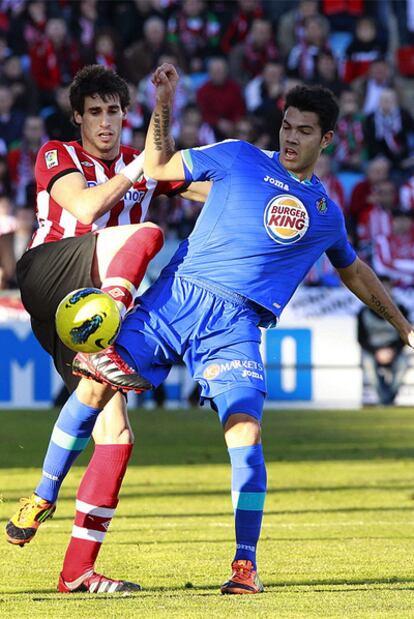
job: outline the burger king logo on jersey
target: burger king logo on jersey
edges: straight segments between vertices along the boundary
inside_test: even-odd
[[[309,225],[309,215],[303,203],[295,196],[284,194],[272,198],[265,209],[264,218],[264,226],[269,236],[277,243],[286,245],[295,243],[301,239],[307,232]]]

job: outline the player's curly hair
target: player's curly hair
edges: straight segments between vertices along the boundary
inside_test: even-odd
[[[130,97],[127,84],[124,79],[119,76],[115,72],[100,65],[85,65],[77,72],[71,84],[69,94],[72,112],[76,111],[83,116],[84,110],[85,97],[94,95],[98,95],[105,101],[110,97],[114,95],[118,95],[122,111],[125,112],[130,102]]]
[[[318,117],[322,135],[330,131],[334,131],[339,113],[339,107],[336,99],[332,91],[327,88],[317,85],[308,86],[304,85],[298,85],[287,92],[284,109],[285,112],[289,107],[294,107],[298,109],[302,112],[314,112]]]

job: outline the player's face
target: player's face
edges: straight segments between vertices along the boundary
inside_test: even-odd
[[[280,144],[280,162],[287,170],[295,174],[301,180],[311,177],[316,162],[322,149],[326,147],[332,141],[333,135],[332,130],[322,136],[317,114],[313,112],[303,111],[293,107],[289,107],[286,111],[284,116],[279,134]]]
[[[94,156],[106,159],[115,158],[119,151],[121,130],[124,114],[121,108],[119,98],[116,94],[105,101],[98,95],[85,97],[83,116],[77,112],[74,113],[75,121],[80,125],[82,144],[85,149]]]

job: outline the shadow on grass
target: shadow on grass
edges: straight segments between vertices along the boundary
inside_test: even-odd
[[[315,514],[360,514],[374,512],[379,513],[412,512],[414,517],[414,508],[410,506],[394,507],[383,507],[373,506],[371,507],[356,507],[308,509],[293,510],[265,510],[265,516],[281,516]],[[118,514],[118,522],[122,519],[131,520],[166,519],[209,518],[220,518],[232,516],[232,511],[219,512],[215,511],[213,512],[171,513],[160,512],[148,514],[136,513]],[[73,516],[55,516],[53,518],[53,522],[73,520]],[[116,531],[122,531],[118,526]],[[132,531],[133,529],[127,529]]]
[[[348,514],[381,513],[412,512],[414,516],[414,507],[410,506],[383,507],[377,506],[371,506],[369,507],[349,507],[327,508],[317,508],[281,510],[265,510],[265,514],[267,518],[271,516],[298,516],[310,514]],[[211,512],[169,513],[157,511],[157,513],[137,513],[119,514],[118,519],[118,523],[121,519],[130,520],[134,520],[167,519],[172,520],[176,519],[207,518],[213,519],[222,518],[227,518],[231,516],[231,511],[218,512],[216,511]],[[65,522],[73,520],[73,515],[63,516],[55,514],[53,518],[53,522]],[[125,530],[117,526],[117,532],[121,532]],[[128,528],[128,531],[139,530]],[[11,498],[9,502],[14,502]],[[350,526],[352,525],[352,521],[350,521]]]
[[[381,590],[391,589],[396,590],[414,590],[414,579],[410,577],[394,577],[390,578],[326,579],[317,579],[290,581],[265,581],[266,593],[297,593],[295,587],[301,587],[302,593],[325,592],[343,592]],[[216,585],[186,585],[175,587],[149,587],[140,592],[127,595],[119,594],[98,594],[94,596],[88,593],[60,594],[54,590],[46,589],[22,591],[14,591],[2,594],[0,601],[10,596],[34,596],[31,601],[42,602],[50,601],[52,593],[68,601],[91,600],[103,601],[116,598],[121,601],[139,597],[148,597],[154,593],[169,593],[186,592],[190,595],[199,595],[204,591],[218,592],[221,583]],[[330,587],[342,587],[339,589],[330,589]],[[328,588],[315,589],[315,587],[326,587]],[[36,597],[44,593],[45,597]],[[306,590],[312,588],[311,592]]]
[[[414,579],[411,577],[392,577],[390,578],[380,578],[334,579],[325,579],[303,580],[281,582],[277,581],[267,581],[267,588],[275,588],[284,587],[288,588],[295,587],[316,587],[320,586],[327,587],[339,587],[337,586],[346,587],[346,589],[340,589],[340,591],[348,591],[350,586],[355,588],[355,585],[359,585],[358,590],[377,588],[381,585],[388,585],[392,588],[400,588],[393,585],[413,585],[405,587],[407,589],[414,589]],[[326,591],[326,589],[321,589],[321,591]]]
[[[346,541],[355,542],[360,539],[367,540],[383,540],[390,539],[395,540],[394,536],[370,536],[364,535],[363,538],[358,538],[354,535],[350,536],[333,537],[329,536],[323,537],[306,537],[300,536],[287,538],[283,536],[277,537],[266,534],[263,534],[262,541],[269,542],[278,542],[282,543],[291,542],[304,542],[309,543],[325,541],[330,542],[337,541],[342,542]],[[138,541],[118,542],[111,539],[111,544],[118,546],[152,546],[176,544],[181,546],[187,544],[191,545],[196,544],[204,545],[225,544],[234,544],[234,538],[223,538],[216,540],[207,539],[203,540],[191,540],[171,539],[163,541]],[[407,535],[403,538],[399,537],[398,541],[410,539],[414,539],[414,535],[410,536]]]
[[[354,492],[358,491],[365,492],[379,492],[388,491],[406,492],[410,493],[409,498],[413,500],[413,510],[414,508],[414,484],[400,483],[396,482],[392,484],[376,485],[369,484],[359,485],[317,486],[295,486],[267,489],[267,496],[290,493],[294,494],[299,493],[321,493]],[[165,490],[165,486],[162,483],[158,485],[153,484],[151,492],[142,485],[143,490],[133,491],[134,486],[130,485],[122,490],[121,498],[124,500],[129,499],[152,499],[177,498],[179,497],[191,499],[195,497],[224,497],[226,498],[230,496],[230,487],[225,489],[197,490]],[[66,502],[73,503],[75,494],[78,486],[65,484],[65,493],[73,489],[73,496],[63,496],[59,498],[59,503],[62,504]],[[22,495],[10,494],[7,491],[3,493],[3,502],[7,501],[8,503],[18,502]],[[374,508],[365,508],[369,511],[380,509],[388,509],[391,511],[395,509],[411,509],[409,508]],[[191,485],[186,482],[184,486],[188,487]],[[338,511],[344,511],[344,510],[338,507]],[[203,517],[206,514],[198,514]],[[59,519],[55,515],[54,520]],[[363,510],[364,508],[355,508]]]

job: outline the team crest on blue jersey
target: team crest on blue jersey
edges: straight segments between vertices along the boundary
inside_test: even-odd
[[[309,225],[309,215],[303,203],[296,197],[292,195],[287,194],[274,197],[268,204],[265,210],[264,217],[264,226],[269,236],[276,242],[284,245],[294,243],[300,240],[307,232]]]
[[[319,212],[319,213],[324,214],[326,213],[328,209],[326,197],[323,197],[316,201],[316,207]]]

